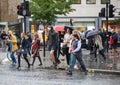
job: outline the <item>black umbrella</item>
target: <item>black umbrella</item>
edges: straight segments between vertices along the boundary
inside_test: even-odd
[[[86,38],[88,33],[92,30],[86,30],[84,33],[84,38]]]
[[[66,32],[68,28],[69,29],[72,31],[74,30],[74,27],[70,26],[65,26],[64,29]]]
[[[89,32],[88,32],[86,36],[88,38],[93,37],[98,34],[99,34],[99,31],[98,30],[94,30]]]

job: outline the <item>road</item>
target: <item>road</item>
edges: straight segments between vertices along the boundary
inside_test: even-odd
[[[36,61],[35,66],[28,69],[27,68],[26,62],[23,60],[22,59],[21,66],[22,66],[20,70],[16,69],[16,66],[11,66],[10,62],[0,64],[0,85],[120,85],[120,75],[107,74],[97,73],[88,73],[88,75],[83,75],[85,74],[79,71],[74,71],[72,76],[66,75],[66,71],[64,70],[45,69],[41,69],[41,67],[39,68],[38,64],[39,64],[38,60]],[[87,67],[96,68],[96,66],[100,68],[100,69],[103,68],[104,70],[104,67],[101,67],[105,64],[103,63],[102,63],[103,65],[100,64],[100,66],[96,65],[94,61],[92,61],[88,58],[90,58],[88,51],[84,51],[86,52],[83,52],[84,56],[84,60]],[[6,57],[6,53],[0,53],[1,58],[4,59]],[[117,70],[119,70],[118,68]],[[92,65],[93,64],[95,65]]]
[[[66,71],[62,70],[55,70],[43,69],[39,69],[31,68],[30,70],[24,67],[23,66],[21,70],[17,70],[16,68],[11,66],[12,65],[5,64],[4,65],[0,65],[0,85],[119,85],[120,83],[120,76],[114,75],[98,74],[92,74],[84,75],[83,73],[77,72],[75,71],[72,76],[70,76],[66,75]]]

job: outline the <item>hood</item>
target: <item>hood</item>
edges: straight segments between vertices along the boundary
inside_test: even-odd
[[[9,31],[7,32],[11,35],[13,35],[12,31]]]

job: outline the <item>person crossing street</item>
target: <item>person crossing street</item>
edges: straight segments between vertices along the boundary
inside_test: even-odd
[[[87,74],[87,70],[85,65],[82,59],[81,45],[81,43],[77,34],[73,34],[72,37],[72,41],[71,45],[72,43],[72,48],[71,52],[72,56],[72,63],[71,63],[69,68],[68,69],[67,73],[68,75],[72,75],[72,71],[76,62],[76,58],[77,60],[81,66],[82,70],[86,73],[84,74]]]

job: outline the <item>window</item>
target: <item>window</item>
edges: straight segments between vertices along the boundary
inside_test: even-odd
[[[106,4],[107,2],[110,3],[110,0],[101,0],[101,4]]]
[[[96,0],[86,0],[86,3],[89,4],[96,4]]]
[[[73,0],[73,4],[81,4],[81,0]]]

